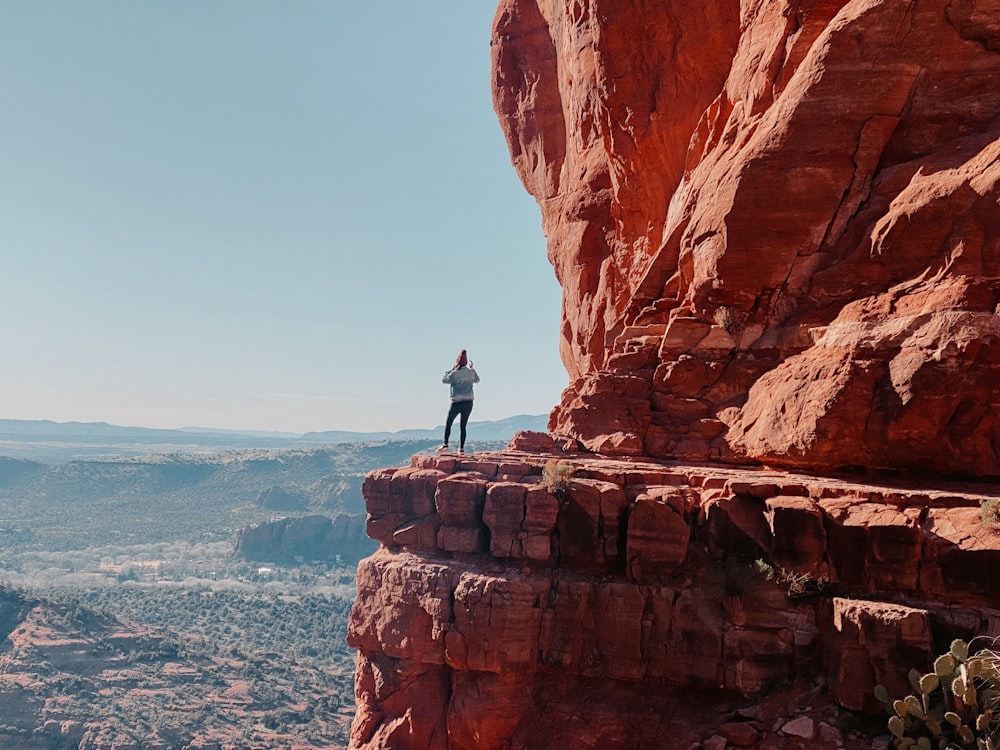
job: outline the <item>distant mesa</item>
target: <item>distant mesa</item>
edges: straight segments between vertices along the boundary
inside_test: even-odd
[[[315,562],[332,562],[353,563],[373,553],[378,547],[378,543],[368,538],[365,532],[365,515],[338,514],[332,518],[320,515],[309,515],[297,518],[282,518],[262,523],[242,529],[237,536],[235,555],[248,561],[292,565]]]
[[[257,500],[258,505],[271,510],[289,512],[302,511],[307,507],[308,499],[300,493],[286,490],[280,487],[271,487],[261,493]]]

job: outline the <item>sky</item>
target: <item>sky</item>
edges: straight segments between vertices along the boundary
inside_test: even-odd
[[[0,38],[0,418],[106,422],[123,425],[174,428],[188,426],[293,432],[328,430],[376,431],[439,426],[448,408],[448,390],[440,378],[464,347],[480,375],[473,422],[550,411],[568,380],[558,354],[560,290],[546,256],[538,207],[517,179],[492,106],[489,39],[495,3],[476,0],[367,0],[146,0],[35,0],[6,4]]]

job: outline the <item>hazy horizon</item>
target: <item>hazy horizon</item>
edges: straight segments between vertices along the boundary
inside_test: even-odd
[[[494,6],[449,0],[429,5],[330,4],[322,0],[194,5],[154,2],[39,0],[10,7],[0,32],[0,85],[6,96],[0,191],[0,328],[5,354],[0,374],[0,414],[10,418],[124,424],[169,429],[181,424],[298,433],[323,430],[392,431],[444,421],[449,397],[440,377],[465,347],[481,376],[473,420],[549,412],[569,380],[559,360],[560,288],[548,263],[538,207],[517,179],[491,103],[490,36]]]
[[[31,424],[44,424],[49,423],[60,426],[78,425],[83,426],[104,426],[122,429],[204,432],[259,434],[266,434],[278,436],[298,436],[314,433],[340,433],[373,434],[411,432],[435,430],[443,426],[443,419],[432,425],[412,425],[395,430],[367,429],[355,430],[332,426],[324,429],[299,432],[291,431],[248,428],[231,428],[209,425],[179,425],[163,427],[152,427],[148,425],[115,423],[102,420],[85,421],[75,420],[29,419],[7,417],[0,414],[0,426],[5,422],[19,422]],[[530,419],[547,418],[547,413],[536,414],[520,413],[494,419],[470,419],[469,425],[501,423],[521,419]]]

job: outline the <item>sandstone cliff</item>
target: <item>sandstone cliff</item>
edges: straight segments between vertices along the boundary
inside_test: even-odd
[[[814,748],[870,748],[885,728],[873,690],[877,682],[902,697],[909,667],[925,668],[953,637],[1000,634],[997,569],[1000,537],[980,516],[999,499],[1000,463],[1000,0],[708,0],[700,3],[636,0],[501,0],[492,38],[494,102],[518,175],[539,204],[551,262],[563,288],[561,352],[572,382],[549,419],[550,436],[518,436],[506,451],[463,457],[415,457],[411,467],[373,472],[365,482],[369,534],[383,546],[361,564],[348,641],[359,650],[352,748]],[[563,485],[541,475],[554,460],[573,476]]]
[[[827,470],[833,466],[912,468],[976,475],[1000,475],[998,279],[1000,275],[1000,4],[995,0],[758,0],[687,3],[634,0],[503,0],[496,16],[493,49],[495,103],[518,174],[541,208],[549,255],[564,290],[561,352],[572,381],[549,427],[603,453],[757,461]]]
[[[921,487],[911,484],[869,484],[776,471],[561,454],[559,461],[574,470],[563,490],[541,476],[554,451],[538,439],[505,452],[464,457],[414,457],[413,467],[372,472],[365,483],[370,533],[384,548],[358,566],[358,595],[349,626],[349,643],[359,650],[352,748],[687,748],[726,730],[738,707],[752,707],[737,724],[755,747],[802,748],[803,735],[782,734],[779,720],[810,718],[809,748],[870,748],[871,736],[851,732],[855,721],[835,708],[877,715],[874,685],[882,682],[896,697],[907,694],[906,673],[912,665],[926,669],[944,640],[999,632],[1000,534],[979,522],[984,486]],[[816,712],[807,706],[819,694]]]

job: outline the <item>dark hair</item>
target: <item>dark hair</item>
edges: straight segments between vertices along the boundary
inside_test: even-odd
[[[468,362],[467,351],[463,348],[460,353],[456,358],[455,367],[458,368],[465,367]]]

